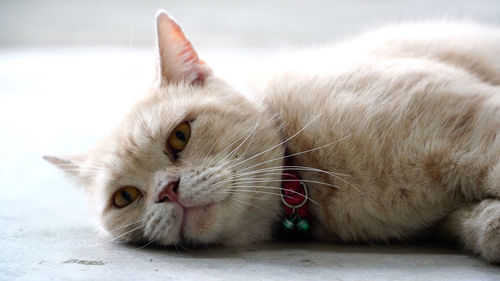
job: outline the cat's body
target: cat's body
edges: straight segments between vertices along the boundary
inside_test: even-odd
[[[288,154],[306,151],[344,138],[346,139],[318,150],[294,156],[293,164],[346,174],[337,178],[315,172],[299,172],[303,179],[317,180],[338,186],[336,190],[320,184],[309,183],[311,194],[323,207],[311,204],[314,217],[319,219],[327,232],[318,235],[323,239],[356,240],[401,238],[416,235],[420,231],[436,223],[465,202],[473,202],[500,195],[500,184],[490,170],[499,165],[500,151],[500,140],[497,136],[500,126],[500,61],[496,56],[500,51],[500,33],[496,30],[488,30],[483,26],[441,23],[409,25],[386,29],[336,48],[300,53],[299,59],[313,65],[323,58],[319,71],[308,68],[281,71],[263,92],[272,109],[288,125],[283,127],[283,139],[290,137],[301,129],[313,118],[321,114],[317,121],[313,122],[301,133],[286,143]]]
[[[309,208],[313,218],[313,234],[322,240],[358,241],[398,239],[415,236],[432,226],[439,228],[439,236],[458,238],[471,251],[492,262],[500,261],[500,137],[500,61],[496,55],[500,53],[500,29],[478,25],[445,23],[412,25],[382,30],[336,47],[305,51],[285,61],[278,72],[259,88],[254,99],[245,98],[212,74],[211,70],[200,60],[176,24],[164,13],[158,15],[158,30],[160,55],[159,84],[152,89],[152,94],[139,104],[111,136],[84,157],[67,159],[47,158],[56,164],[67,168],[87,186],[96,210],[105,228],[115,236],[130,241],[151,241],[165,245],[182,242],[239,245],[268,239],[283,213],[279,191],[284,157],[290,161],[285,165],[294,166],[310,190]]]

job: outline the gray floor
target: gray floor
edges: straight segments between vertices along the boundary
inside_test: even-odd
[[[258,67],[257,61],[287,45],[305,45],[330,41],[384,22],[443,17],[474,19],[500,23],[500,1],[420,1],[378,1],[306,1],[254,1],[242,4],[235,1],[220,1],[215,5],[190,1],[145,1],[140,5],[130,1],[48,1],[1,1],[0,6],[0,192],[0,224],[2,228],[0,239],[0,280],[116,280],[142,280],[147,279],[174,280],[409,280],[500,280],[500,266],[489,265],[448,246],[425,244],[381,246],[337,245],[317,243],[297,244],[273,243],[253,246],[243,249],[162,249],[147,247],[118,245],[97,233],[94,221],[86,207],[84,191],[71,185],[53,168],[41,160],[42,154],[67,154],[85,151],[116,123],[132,101],[143,93],[152,77],[154,63],[152,19],[157,7],[166,8],[181,22],[193,40],[203,58],[211,64],[217,74],[235,81],[250,69]]]

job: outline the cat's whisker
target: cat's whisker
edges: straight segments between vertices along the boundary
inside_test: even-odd
[[[258,180],[251,179],[247,179],[239,181],[235,181],[236,184],[241,183],[257,183],[276,182],[294,182],[297,180],[293,179],[288,180],[286,179],[278,179],[268,178],[265,178],[261,179],[256,179]],[[307,180],[301,179],[300,181],[307,183],[311,183],[323,185],[333,187],[337,189],[339,187],[338,186],[331,184],[319,181],[311,180]]]
[[[141,225],[131,229],[132,230],[126,231],[126,232],[119,235],[103,242],[89,247],[97,247],[101,246],[117,241],[122,237],[127,235],[145,226],[143,225],[145,224],[141,224]]]
[[[258,209],[270,215],[275,216],[275,214],[261,207],[251,203],[236,199],[239,196],[237,195],[242,195],[238,193],[234,193],[235,196],[228,197],[228,200],[232,200],[236,202],[250,206]]]
[[[277,167],[272,167],[241,173],[235,173],[236,176],[258,174],[270,172],[279,172],[283,173],[287,171],[297,171],[314,172],[326,174],[333,177],[334,176],[340,176],[351,177],[351,175],[339,173],[336,173],[328,171],[318,169],[304,166],[275,166]]]
[[[324,171],[326,172],[333,177],[339,180],[344,182],[345,183],[358,190],[360,190],[360,189],[348,181],[332,173],[329,173],[328,171]],[[266,162],[271,162],[271,160],[269,160],[261,163],[259,164],[264,164]],[[240,172],[243,171],[247,170],[247,168],[240,170]],[[281,158],[289,157],[293,155],[294,154],[283,157]],[[323,170],[318,170],[318,172],[322,171]]]
[[[254,171],[262,171],[267,169],[272,170],[274,167],[274,169],[297,170],[303,171],[318,172],[323,173],[334,176],[339,176],[352,177],[351,175],[337,172],[334,172],[326,170],[316,168],[307,166],[295,165],[286,165],[282,166],[276,166],[259,169],[253,170]]]
[[[207,154],[205,156],[202,162],[201,167],[205,167],[206,162],[208,159],[210,154],[215,146],[218,142],[218,140],[216,140],[212,145],[209,150]]]
[[[236,143],[242,139],[246,138],[243,136],[242,136],[232,142],[219,152],[218,152],[208,164],[207,166],[213,166],[215,162],[216,163],[218,163],[221,161],[217,158],[222,155],[224,151],[225,151],[230,148]]]
[[[136,250],[139,250],[144,248],[150,245],[156,241],[159,237],[158,235],[157,237],[153,238],[153,239],[144,245],[136,248]]]
[[[314,151],[330,146],[346,139],[352,136],[352,134],[350,134],[340,139],[327,144],[323,145],[322,146],[307,150],[291,154],[276,158],[265,161],[248,167],[241,170],[240,171],[240,172],[257,167],[264,164],[278,160],[283,159],[289,158],[295,156]]]
[[[144,220],[140,219],[139,220],[129,223],[126,224],[115,228],[111,230],[109,230],[109,232],[113,232],[117,230],[125,228],[135,224],[140,223]]]
[[[227,190],[229,191],[221,191],[215,192],[213,193],[220,194],[227,194],[236,196],[240,199],[244,199],[249,200],[247,199],[256,200],[261,200],[266,199],[262,197],[256,196],[258,192],[255,192],[250,190],[246,190],[244,193],[236,191],[231,191]],[[250,192],[254,193],[256,194],[250,194]]]
[[[321,149],[339,142],[351,136],[352,135],[347,136],[328,144],[312,149],[301,152],[296,153],[265,161],[243,169],[238,172],[241,173],[236,175],[231,179],[219,182],[218,184],[223,184],[230,181],[234,182],[242,176],[242,172],[247,170],[264,164],[269,162],[286,158],[317,150]],[[322,172],[330,175],[351,185],[352,184],[341,178],[334,173],[308,167],[310,171]],[[231,166],[226,169],[228,169],[241,164],[263,153],[263,151],[249,158]],[[306,128],[310,124],[322,114],[320,114],[305,126],[301,130],[291,137],[284,141],[285,142],[289,140],[298,134]],[[250,135],[248,135],[245,139],[232,153],[241,147],[242,144],[247,140]],[[297,167],[297,171],[301,169],[306,170],[306,167]],[[329,184],[325,183],[321,183],[322,184],[329,185],[337,188],[339,187]],[[270,149],[274,149],[276,146],[264,151],[265,152],[269,151]],[[253,170],[248,175],[252,174]],[[222,160],[227,158],[225,156]],[[273,179],[274,182],[278,180]],[[314,183],[320,183],[316,181],[315,181]],[[224,163],[222,166],[228,163]],[[306,182],[307,180],[303,181]]]
[[[243,178],[253,178],[258,179],[259,177],[274,176],[279,176],[284,174],[284,172],[279,170],[274,170],[276,171],[263,172],[253,173],[244,175],[234,176],[232,180],[235,181],[239,180]]]
[[[259,107],[259,117],[255,125],[250,132],[242,142],[232,151],[219,161],[220,162],[221,162],[228,158],[232,157],[247,140],[251,137],[253,138],[258,126],[260,123],[262,113]],[[250,142],[246,149],[248,149],[248,148],[251,143],[252,142]]]
[[[221,185],[226,184],[229,182],[231,182],[233,186],[237,186],[240,184],[245,184],[244,180],[248,183],[252,183],[256,182],[261,178],[255,177],[251,177],[247,178],[239,178],[236,180],[230,179],[218,182],[214,185]],[[360,189],[351,183],[339,177],[334,174],[331,174],[334,177],[339,179],[360,192],[361,195],[366,197],[373,201],[378,201],[372,196],[368,195],[360,190]],[[337,185],[334,185],[326,183],[317,182],[315,183],[321,184],[325,184],[333,187],[337,189],[341,189],[341,187]],[[270,182],[267,180],[265,180],[261,182]],[[272,180],[275,181],[284,181],[282,180]],[[324,170],[321,170],[317,169],[318,172]],[[325,172],[330,174],[330,172],[326,171],[323,172]],[[277,166],[273,168],[279,168],[279,166]],[[302,181],[307,182],[307,179]],[[304,167],[305,166],[298,166],[300,167]],[[314,169],[316,168],[311,168]]]
[[[352,177],[349,175],[340,173],[336,173],[324,170],[303,166],[276,166],[272,167],[264,168],[261,169],[245,172],[238,171],[238,172],[234,174],[236,178],[240,176],[244,176],[269,172],[280,171],[278,172],[283,172],[284,170],[299,171],[315,172],[324,173],[329,175],[333,177],[336,176],[341,176]]]
[[[175,247],[176,253],[177,255],[181,254],[181,250],[184,251],[188,252],[192,252],[192,250],[184,246],[183,246],[181,242],[177,242],[179,243],[174,243],[173,246]],[[180,251],[178,247],[182,248],[181,249]]]
[[[322,113],[320,113],[310,121],[301,129],[297,132],[288,138],[281,142],[271,147],[252,156],[246,159],[226,168],[226,169],[230,169],[237,166],[247,162],[251,160],[280,146],[286,143],[298,135],[308,127],[322,115]]]
[[[244,190],[238,190],[218,191],[214,193],[223,194],[229,194],[238,195],[238,198],[253,199],[259,200],[263,199],[262,197],[258,197],[252,196],[250,194],[246,196],[242,196],[241,192],[246,193],[261,194],[265,194],[277,196],[282,196],[278,193],[270,192],[255,190],[242,189]],[[316,201],[312,199],[309,197],[306,198],[314,204],[321,208],[323,208],[323,206]],[[283,197],[288,198],[293,198],[292,196],[284,195],[283,196]],[[298,194],[305,198],[307,197],[297,192],[296,193]]]
[[[175,242],[174,246],[176,249],[177,253],[179,253],[179,251],[177,247],[178,245],[183,250],[188,252],[192,252],[192,250],[188,248],[180,242],[176,243]]]
[[[115,237],[114,238],[104,242],[102,245],[106,244],[107,243],[119,240],[119,238],[120,238],[129,234],[143,227],[144,227],[145,224],[142,224],[138,226],[133,228],[130,230],[126,231],[126,232],[119,235]]]
[[[173,244],[176,250],[176,254],[179,254],[180,253],[178,247],[177,246],[178,244],[181,245],[178,243],[175,243]]]
[[[230,179],[218,182],[222,184],[229,182],[237,182],[242,180],[242,179],[250,181],[252,181],[255,179],[265,180],[267,178],[256,177],[252,177],[248,178],[248,176],[257,175],[268,176],[277,175],[281,175],[283,174],[283,170],[277,169],[275,170],[271,170],[270,172],[264,171],[257,172],[253,173],[248,173],[250,174],[236,176],[231,179]],[[319,172],[321,171],[310,170],[304,169],[304,171],[315,172]],[[341,188],[339,186],[335,185],[333,185],[337,188]],[[300,180],[306,182],[308,181],[306,180]],[[334,177],[333,174],[332,177]],[[351,184],[348,182],[347,182],[347,183]]]
[[[241,155],[245,155],[245,154],[248,150],[252,144],[254,140],[256,132],[257,132],[258,125],[260,124],[262,115],[262,104],[260,104],[259,107],[259,117],[255,126],[252,133],[252,138],[246,147],[244,151],[241,152]],[[239,160],[236,156],[236,158],[228,162],[228,164],[231,164],[237,161],[239,161]]]
[[[150,241],[144,245],[136,249],[141,249],[146,247],[153,243],[159,239],[160,239],[161,236],[159,235],[163,234],[159,231],[158,231],[155,236],[150,240],[152,241]]]
[[[260,178],[245,178],[243,179],[232,182],[232,186],[236,187],[240,184],[249,184],[263,182],[276,182],[281,181],[279,182],[286,181],[296,181],[294,180],[281,180],[283,179],[277,180],[276,179],[270,180],[261,180],[259,181]],[[308,180],[300,180],[306,183],[314,183],[316,184],[329,186],[334,188],[338,190],[343,189],[340,186],[322,182],[318,181]],[[366,194],[366,192],[362,192],[359,188],[350,183],[346,181],[345,182],[358,191],[359,191],[360,195],[365,196],[375,202],[377,201],[373,196],[369,195]]]
[[[208,166],[218,166],[217,163],[220,163],[230,155],[244,143],[248,137],[252,135],[252,134],[256,129],[257,128],[260,121],[260,111],[259,116],[259,118],[256,125],[254,127],[246,137],[244,136],[243,136],[232,142],[228,145],[222,150],[217,154],[214,156],[211,162],[209,162]],[[218,159],[219,156],[227,149],[233,146],[234,144],[242,139],[243,139],[244,137],[244,139],[239,145],[239,146],[230,153],[221,159]]]
[[[230,179],[224,180],[217,183],[225,184],[224,183],[237,181],[249,176],[256,175],[268,176],[273,175],[282,175],[284,170],[293,170],[313,172],[320,172],[325,173],[330,175],[331,173],[327,171],[307,167],[303,166],[277,166],[268,168],[242,173],[237,173]],[[257,179],[263,179],[256,177],[251,177],[250,180]],[[331,176],[333,177],[336,174],[332,175]],[[339,175],[345,175],[341,174]]]
[[[243,152],[240,154],[244,154],[246,153],[253,142],[259,123],[260,124],[262,112],[260,107],[259,110],[259,117],[254,127],[253,128],[243,141],[232,151],[223,158],[217,161],[215,165],[217,168],[216,170],[222,169],[225,165],[230,165],[236,161],[239,161],[239,158],[237,156],[235,159],[227,161],[223,161],[235,155],[245,142],[251,137],[250,141]],[[208,175],[211,176],[213,175],[213,172]]]
[[[252,134],[252,138],[246,147],[244,151],[241,152],[241,155],[245,155],[245,154],[248,150],[252,144],[253,143],[258,126],[260,123],[262,115],[262,105],[260,105],[259,108],[259,118],[257,121],[257,123],[254,128]],[[238,160],[237,156],[236,158],[229,162],[231,162],[232,163],[234,161],[238,161]]]
[[[281,195],[280,193],[270,192],[268,192],[257,190],[257,188],[267,189],[274,190],[283,190],[283,188],[270,186],[264,186],[245,185],[241,186],[237,186],[237,187],[242,188],[253,188],[253,190],[247,189],[231,189],[230,191],[238,192],[259,193],[264,194]],[[324,207],[321,204],[314,200],[309,196],[307,196],[308,200],[309,200],[320,207]],[[299,192],[291,190],[287,191],[298,195],[299,195],[304,198],[306,197],[305,195]],[[293,198],[292,196],[284,195],[281,196],[288,198]],[[216,193],[222,193],[226,191],[224,191],[219,191]]]
[[[239,173],[243,172],[247,170],[270,162],[290,157],[295,156],[306,153],[321,149],[339,142],[348,138],[352,136],[352,134],[344,137],[340,139],[322,146],[311,149],[305,151],[299,152],[273,159],[268,160],[251,166],[243,169],[239,171]],[[335,173],[313,168],[306,167],[313,170],[317,172],[323,172],[351,186],[357,190],[360,190],[351,183],[335,174]],[[276,146],[264,151],[234,165],[227,168],[228,169],[243,163],[263,153],[275,148]],[[326,185],[331,186],[338,189],[338,186],[318,181],[302,180],[303,182],[307,182]],[[311,121],[299,131],[291,137],[285,140],[284,142],[288,141],[293,137],[300,133],[302,131],[310,124],[320,116],[321,114],[315,118]],[[237,174],[234,178],[219,182],[218,184],[222,184],[226,183],[230,181],[233,182],[238,182],[234,179],[240,177]],[[260,182],[250,179],[249,182]],[[272,181],[284,181],[282,180],[277,180],[273,179]]]

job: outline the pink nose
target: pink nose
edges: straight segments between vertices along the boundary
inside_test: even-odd
[[[154,202],[156,203],[160,203],[168,201],[175,202],[177,201],[177,193],[178,189],[179,181],[172,181],[165,185],[158,195],[158,200]]]

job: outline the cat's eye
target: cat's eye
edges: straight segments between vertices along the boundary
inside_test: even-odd
[[[140,193],[138,189],[132,186],[128,186],[122,188],[115,192],[113,196],[113,201],[114,205],[118,208],[122,208],[130,204],[136,200],[140,195]]]
[[[191,132],[191,131],[189,123],[185,122],[179,125],[173,130],[168,138],[167,142],[168,148],[174,152],[174,153],[178,153],[184,150],[190,138]]]

